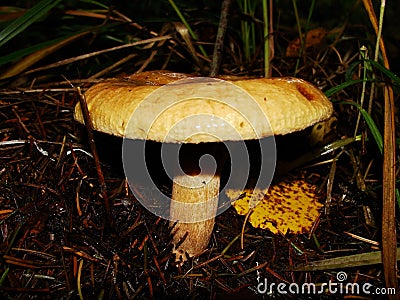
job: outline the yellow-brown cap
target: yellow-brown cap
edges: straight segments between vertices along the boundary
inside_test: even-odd
[[[304,80],[293,78],[267,78],[228,80],[194,77],[185,74],[160,71],[137,73],[127,78],[106,80],[91,87],[84,93],[95,130],[118,136],[134,139],[142,139],[165,142],[182,143],[194,143],[256,139],[268,136],[285,134],[303,129],[329,117],[333,112],[332,104],[320,90]],[[84,122],[79,103],[75,110],[75,119],[80,122]]]

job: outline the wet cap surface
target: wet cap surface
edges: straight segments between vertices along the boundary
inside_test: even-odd
[[[191,143],[244,140],[261,138],[267,136],[285,134],[303,129],[329,117],[332,113],[332,104],[319,89],[301,79],[289,78],[264,78],[240,80],[223,80],[201,77],[190,77],[186,74],[162,72],[143,72],[124,79],[116,79],[106,80],[93,86],[84,93],[93,123],[96,130],[125,138],[177,143]],[[75,120],[83,122],[82,113],[78,104],[75,110]]]

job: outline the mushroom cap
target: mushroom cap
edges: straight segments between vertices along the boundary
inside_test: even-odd
[[[333,112],[332,104],[320,90],[304,80],[293,78],[222,79],[189,76],[185,74],[160,71],[154,71],[135,74],[121,79],[109,79],[94,85],[84,93],[95,130],[126,138],[178,143],[191,143],[245,140],[289,133],[303,129],[329,117]],[[83,124],[83,117],[79,103],[75,109],[75,119]]]

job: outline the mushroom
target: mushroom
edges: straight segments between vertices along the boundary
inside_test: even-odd
[[[231,175],[228,182],[237,182],[245,187],[248,177],[248,156],[244,154],[245,149],[244,140],[259,140],[279,134],[286,134],[303,129],[332,115],[332,104],[319,89],[300,79],[290,78],[222,79],[189,76],[185,74],[160,71],[137,73],[126,78],[105,80],[89,88],[85,93],[87,104],[95,130],[118,136],[124,137],[123,156],[125,170],[130,186],[134,185],[136,178],[155,187],[146,169],[145,146],[131,147],[133,141],[153,141],[162,144],[162,158],[165,171],[173,181],[172,196],[168,197],[160,191],[153,199],[141,199],[142,203],[152,212],[170,220],[172,227],[174,250],[179,260],[186,260],[186,254],[193,256],[198,255],[207,247],[212,233],[215,216],[230,206],[218,202],[220,191],[220,178],[227,151],[231,158]],[[274,169],[275,143],[267,143],[268,151],[261,151],[264,160],[273,161],[260,176],[258,183],[270,182]],[[75,119],[83,124],[83,117],[79,104],[75,110]]]

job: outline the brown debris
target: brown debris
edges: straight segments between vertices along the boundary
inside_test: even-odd
[[[321,251],[340,250],[345,241],[354,242],[351,237],[336,234],[339,230],[348,231],[359,226],[349,202],[338,211],[333,207],[329,218],[320,220],[319,226],[313,230],[321,244],[317,249],[313,242],[303,235],[281,237],[253,228],[246,228],[244,248],[240,248],[238,240],[243,222],[232,209],[217,217],[212,240],[205,252],[191,259],[183,266],[176,265],[174,258],[171,254],[172,246],[168,223],[146,211],[125,187],[124,175],[117,172],[107,164],[107,158],[100,156],[115,225],[115,233],[104,227],[105,210],[94,162],[87,143],[76,138],[82,128],[73,122],[73,108],[77,100],[76,92],[45,92],[19,96],[1,95],[1,111],[0,171],[1,188],[0,198],[1,260],[0,273],[5,275],[1,293],[8,296],[26,295],[59,298],[71,293],[78,296],[77,283],[79,274],[81,291],[85,295],[105,295],[107,299],[160,296],[210,295],[212,285],[218,295],[256,295],[257,279],[267,278],[272,282],[290,282],[299,275],[284,272],[288,267],[314,259],[322,258]],[[347,250],[352,253],[363,248],[360,241]],[[373,240],[375,236],[375,230],[371,229],[367,237],[363,231],[357,234]],[[281,195],[284,191],[279,189],[274,192]],[[371,273],[373,281],[380,279]],[[295,245],[300,250],[293,250],[291,245]],[[331,232],[330,238],[323,236]],[[317,280],[328,280],[329,276]]]

